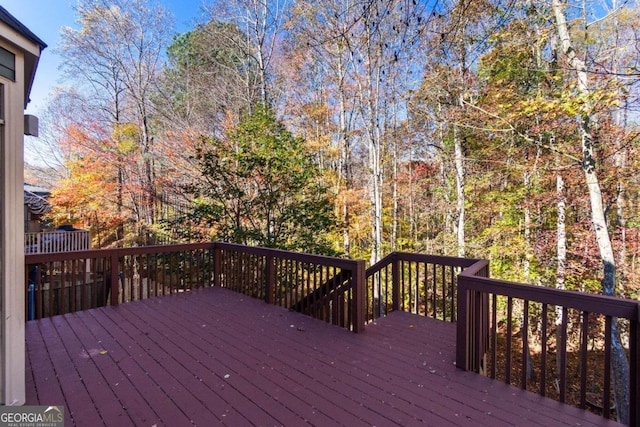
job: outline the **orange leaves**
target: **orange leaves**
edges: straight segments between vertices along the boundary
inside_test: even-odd
[[[89,214],[108,210],[117,184],[108,178],[112,174],[111,167],[97,158],[90,156],[85,157],[67,161],[67,165],[69,172],[69,177],[61,182],[57,188],[53,191],[50,200],[52,207],[50,216],[54,223],[78,223],[84,222]]]

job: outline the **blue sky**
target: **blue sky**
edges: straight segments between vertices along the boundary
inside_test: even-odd
[[[57,86],[62,84],[59,70],[60,58],[52,52],[59,42],[61,28],[67,26],[78,28],[73,10],[73,5],[77,4],[77,0],[0,0],[0,5],[26,26],[49,46],[42,53],[31,94],[31,102],[27,109],[27,113],[36,114],[45,107],[48,94]],[[204,0],[156,0],[172,12],[175,23],[174,32],[183,32],[193,28],[194,24],[201,21],[202,11]]]

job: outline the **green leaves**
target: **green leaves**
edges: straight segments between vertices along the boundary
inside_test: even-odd
[[[324,236],[335,226],[332,201],[328,198],[326,189],[320,182],[320,172],[305,147],[303,139],[295,137],[277,120],[270,109],[262,106],[257,108],[255,113],[248,116],[223,139],[204,139],[196,156],[202,177],[191,187],[191,191],[198,195],[194,212],[200,222],[210,224],[215,238],[239,243],[311,252],[331,253],[330,246]]]

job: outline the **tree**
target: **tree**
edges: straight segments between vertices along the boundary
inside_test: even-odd
[[[229,132],[225,138],[204,138],[197,154],[197,159],[201,175],[200,179],[188,187],[195,200],[194,212],[188,219],[208,232],[212,238],[238,243],[319,253],[333,253],[325,238],[335,225],[333,214],[333,204],[320,180],[320,171],[305,147],[303,139],[294,137],[274,115],[269,107],[257,107],[254,113],[245,117],[237,127]]]
[[[584,61],[577,55],[571,35],[568,28],[565,3],[560,0],[552,0],[552,7],[562,52],[566,57],[567,63],[576,76],[576,96],[583,99],[583,107],[578,111],[579,121],[580,144],[582,152],[582,169],[584,173],[586,187],[589,197],[591,209],[591,220],[603,267],[602,291],[606,295],[616,295],[616,263],[611,240],[608,229],[601,186],[598,177],[596,166],[597,162],[592,122],[593,106],[589,101],[590,95],[590,89],[587,66]],[[628,423],[629,397],[627,387],[629,380],[629,366],[622,344],[617,320],[612,323],[612,360],[614,390],[617,413],[622,423]]]
[[[165,128],[174,130],[185,127],[198,131],[204,135],[220,135],[224,134],[227,117],[239,117],[248,112],[259,102],[258,68],[247,55],[246,36],[235,24],[218,21],[211,21],[188,32],[174,36],[172,42],[167,49],[168,63],[163,73],[161,89],[156,101],[161,107],[162,123]]]
[[[119,205],[124,204],[125,177],[136,181],[133,185],[142,192],[142,196],[134,198],[133,210],[140,221],[151,224],[156,220],[155,203],[154,137],[151,127],[152,106],[151,99],[156,86],[162,53],[172,24],[166,10],[156,4],[151,4],[146,0],[82,0],[76,9],[81,27],[78,31],[68,27],[63,29],[61,46],[59,50],[65,60],[62,65],[68,76],[78,83],[78,91],[84,94],[85,107],[93,112],[93,121],[102,124],[107,132],[117,136],[119,126],[134,123],[138,128],[136,144],[141,148],[137,166],[127,171],[121,169],[117,171]]]
[[[91,230],[95,245],[100,248],[122,238],[117,234],[126,219],[117,205],[117,184],[115,170],[119,167],[114,158],[113,151],[109,149],[110,138],[100,132],[100,128],[80,128],[74,125],[60,129],[59,142],[61,149],[71,154],[65,157],[64,163],[65,177],[57,182],[49,200],[52,207],[47,216],[55,225],[72,224]]]
[[[259,103],[263,105],[277,105],[277,98],[273,84],[274,77],[272,71],[274,60],[278,51],[278,38],[282,28],[284,14],[287,8],[287,2],[283,0],[229,0],[212,2],[208,9],[211,19],[222,19],[240,29],[245,38],[241,40],[235,38],[236,48],[243,52],[243,58],[248,60],[245,64],[247,68],[254,69],[258,72],[252,75],[257,79],[251,82],[251,87],[257,87],[259,91]]]

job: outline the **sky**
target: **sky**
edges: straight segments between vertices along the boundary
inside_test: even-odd
[[[42,52],[30,97],[31,101],[27,108],[26,113],[36,115],[45,109],[47,97],[56,87],[64,84],[59,67],[61,60],[53,51],[59,43],[61,28],[68,26],[74,28],[80,28],[76,22],[73,7],[77,4],[77,0],[0,0],[0,5],[46,43],[48,47]],[[174,33],[184,32],[193,28],[196,23],[201,21],[204,0],[157,0],[157,2],[165,6],[173,15],[175,23]]]

